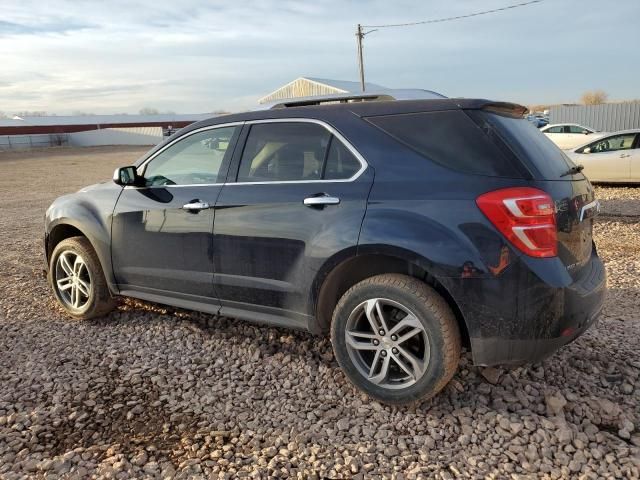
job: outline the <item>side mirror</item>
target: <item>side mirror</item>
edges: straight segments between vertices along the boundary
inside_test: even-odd
[[[135,185],[138,183],[139,179],[137,172],[136,167],[132,166],[127,166],[125,167],[119,167],[114,171],[113,180],[116,184],[123,186],[131,185]]]
[[[590,135],[588,134],[592,133],[587,130],[583,130],[582,133],[586,135]]]
[[[582,153],[588,154],[591,153],[591,147],[586,147],[583,151]]]

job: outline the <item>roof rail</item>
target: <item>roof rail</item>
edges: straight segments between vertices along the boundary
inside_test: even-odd
[[[335,103],[347,103],[367,101],[388,101],[395,100],[394,96],[388,93],[361,93],[357,94],[351,93],[333,94],[314,96],[291,98],[278,100],[264,105],[264,109],[276,109],[303,106],[317,105]]]
[[[431,99],[441,99],[448,98],[443,95],[433,91],[421,89],[385,89],[359,93],[343,93],[301,97],[280,99],[275,101],[262,104],[252,110],[262,110],[277,109],[293,107],[318,105],[336,103],[348,103],[372,101],[418,100]]]

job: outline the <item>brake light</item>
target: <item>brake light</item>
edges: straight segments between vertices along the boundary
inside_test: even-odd
[[[545,191],[527,187],[515,187],[488,192],[478,197],[476,202],[481,211],[492,223],[514,246],[527,255],[534,257],[552,257],[557,255],[557,234],[554,201]]]

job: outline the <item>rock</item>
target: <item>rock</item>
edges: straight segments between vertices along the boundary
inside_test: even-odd
[[[619,426],[621,430],[625,430],[628,432],[632,432],[635,430],[635,426],[633,422],[632,422],[626,418],[624,418],[620,421]]]
[[[145,451],[141,451],[132,458],[131,463],[138,466],[144,466],[147,462],[148,457]]]
[[[501,375],[501,373],[498,369],[491,367],[485,367],[480,370],[481,375],[490,383],[494,385],[498,383]]]
[[[517,422],[511,422],[509,426],[510,430],[514,435],[518,435],[524,428],[524,424]]]
[[[548,413],[551,415],[561,415],[565,406],[566,406],[567,402],[563,395],[559,392],[545,396],[545,399]]]
[[[556,430],[555,435],[559,442],[563,444],[571,442],[571,441],[573,437],[573,433],[571,429],[565,426],[561,426]]]
[[[618,436],[621,438],[629,440],[631,437],[630,433],[628,430],[624,429],[620,429],[619,431],[618,429]]]
[[[631,384],[625,382],[625,383],[622,384],[620,388],[622,392],[623,393],[627,395],[633,394],[634,388]]]
[[[348,418],[342,418],[336,422],[336,425],[339,431],[347,431],[350,427],[350,422]]]

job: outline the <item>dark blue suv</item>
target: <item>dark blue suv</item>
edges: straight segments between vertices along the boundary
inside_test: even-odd
[[[217,117],[191,125],[158,145],[133,166],[117,169],[114,179],[57,199],[47,212],[45,242],[48,276],[58,301],[70,315],[83,320],[108,313],[119,295],[273,325],[304,329],[319,335],[331,335],[336,358],[351,381],[374,398],[390,403],[407,403],[432,396],[442,389],[455,373],[463,345],[470,350],[476,365],[515,364],[540,360],[585,331],[600,314],[605,294],[605,271],[592,239],[592,226],[599,206],[590,183],[562,152],[522,116],[526,109],[515,104],[468,99],[436,99],[415,101],[354,101],[282,108]]]

